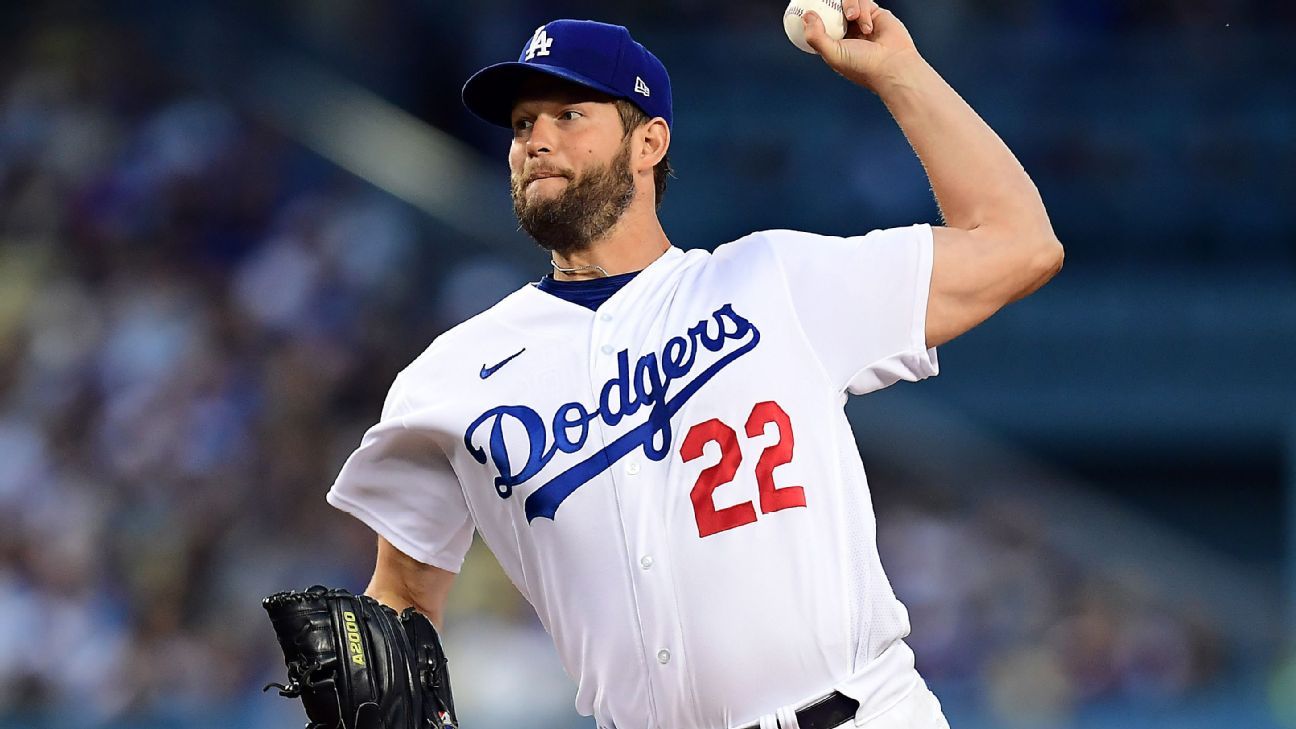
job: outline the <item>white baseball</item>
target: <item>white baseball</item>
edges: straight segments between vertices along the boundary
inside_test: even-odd
[[[822,19],[828,35],[839,41],[845,36],[847,24],[841,0],[791,0],[783,16],[784,28],[789,40],[801,50],[808,53],[816,53],[806,42],[802,18],[806,12],[813,11]]]

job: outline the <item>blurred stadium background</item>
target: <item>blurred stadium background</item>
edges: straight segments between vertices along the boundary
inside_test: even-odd
[[[512,56],[537,25],[558,16],[627,23],[672,69],[676,95],[675,168],[662,215],[676,245],[707,248],[755,229],[782,226],[838,235],[937,218],[921,169],[880,105],[789,46],[779,27],[783,2],[330,0],[200,2],[8,2],[0,12],[0,572],[0,727],[289,727],[305,722],[298,704],[259,693],[283,668],[258,599],[273,590],[319,582],[363,589],[373,564],[373,535],[322,501],[340,463],[377,415],[389,380],[437,334],[547,271],[546,259],[513,229],[505,182],[505,137],[461,110],[457,91],[472,69]],[[942,377],[851,402],[878,509],[883,561],[913,616],[912,643],[955,728],[1296,727],[1296,3],[1255,0],[893,0],[927,56],[1009,142],[1037,181],[1068,251],[1067,269],[1049,288],[942,351]],[[471,729],[593,727],[571,710],[573,691],[541,629],[486,553],[475,549],[452,597],[448,642],[464,724]]]

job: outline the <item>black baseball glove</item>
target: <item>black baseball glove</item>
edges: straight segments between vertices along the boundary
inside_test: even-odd
[[[399,614],[368,596],[353,594],[345,590],[314,586],[303,592],[291,591],[277,593],[262,600],[285,656],[289,681],[287,685],[273,684],[284,697],[301,698],[310,722],[305,729],[453,729],[457,726],[445,656],[435,628],[426,616],[410,607]]]

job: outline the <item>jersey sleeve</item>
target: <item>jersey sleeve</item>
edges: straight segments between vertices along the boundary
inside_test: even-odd
[[[388,394],[380,421],[365,433],[359,446],[347,459],[326,498],[331,505],[356,517],[402,552],[420,562],[458,573],[471,543],[473,524],[461,487],[444,452],[429,433],[410,427],[407,420],[409,408],[399,376]]]
[[[841,238],[791,231],[770,231],[766,235],[780,266],[799,321],[811,347],[835,386],[858,395],[880,390],[901,380],[916,381],[938,374],[937,350],[926,348],[925,323],[933,260],[933,236],[929,224],[909,227],[874,231],[864,236]]]

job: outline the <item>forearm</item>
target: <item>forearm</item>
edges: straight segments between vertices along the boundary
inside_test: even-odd
[[[411,606],[425,615],[440,629],[444,627],[444,609],[448,587],[445,592],[416,594],[407,587],[381,583],[375,578],[366,589],[365,594],[375,599],[379,602],[399,612]]]
[[[429,617],[438,628],[443,627],[444,608],[456,573],[418,562],[400,552],[385,539],[379,538],[375,571],[365,593],[385,605],[399,611],[411,606]]]
[[[945,221],[948,226],[969,230],[985,227],[1052,236],[1051,226],[1038,191],[1020,163],[1004,142],[929,64],[915,53],[896,65],[883,83],[878,84],[877,92],[903,131],[923,164]]]

